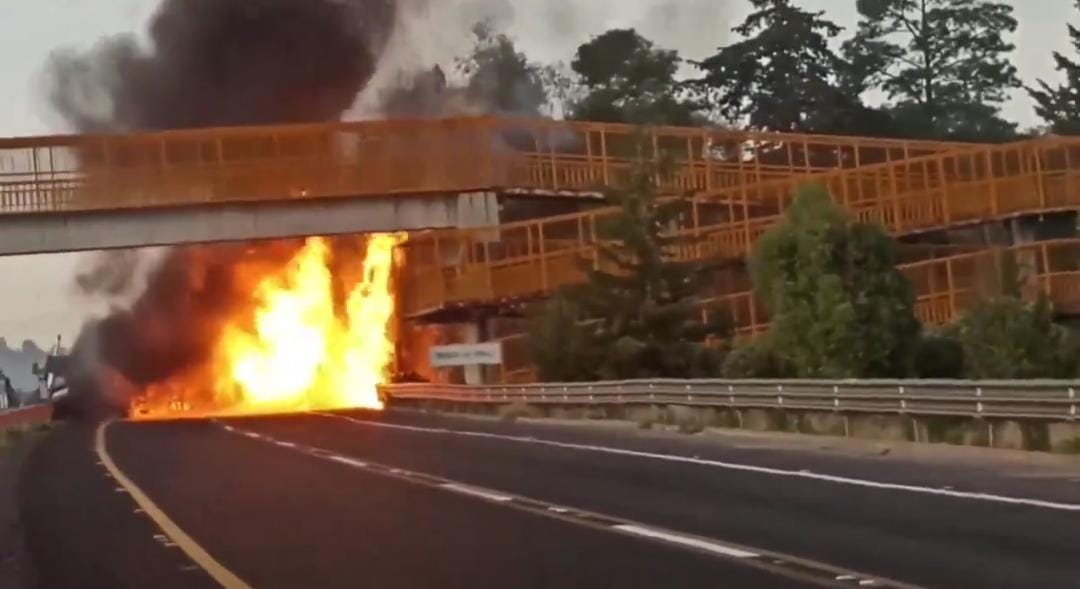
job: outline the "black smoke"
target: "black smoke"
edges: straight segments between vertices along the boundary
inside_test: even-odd
[[[337,119],[352,103],[374,72],[379,58],[393,30],[397,11],[395,0],[164,0],[148,25],[149,46],[143,47],[133,34],[106,39],[87,55],[61,51],[53,56],[50,69],[51,101],[58,112],[80,131],[134,131],[235,125],[325,121]]]
[[[50,99],[56,110],[73,126],[82,132],[118,132],[240,125],[335,121],[349,108],[371,78],[396,23],[396,0],[163,0],[148,26],[148,47],[131,35],[108,38],[87,54],[60,52],[50,62]],[[283,266],[300,245],[296,242],[180,247],[169,250],[149,276],[144,290],[130,307],[118,308],[105,317],[85,324],[72,350],[69,379],[72,405],[86,412],[126,405],[129,396],[205,362],[225,318],[251,296],[249,284],[236,282],[240,266],[255,263]],[[101,296],[116,296],[130,287],[136,258],[126,255],[105,255],[95,267],[76,278],[79,289]]]

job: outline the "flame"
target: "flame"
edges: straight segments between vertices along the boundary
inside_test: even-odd
[[[331,250],[325,238],[311,237],[285,267],[260,279],[253,292],[254,311],[249,315],[238,316],[224,325],[208,366],[178,382],[164,383],[142,395],[132,413],[135,417],[150,418],[181,414],[189,416],[268,413],[345,408],[382,409],[377,387],[386,381],[394,350],[389,328],[396,308],[391,283],[395,247],[405,239],[402,235],[372,235],[368,240],[360,277],[348,292],[341,310],[335,306],[334,279],[330,269]]]

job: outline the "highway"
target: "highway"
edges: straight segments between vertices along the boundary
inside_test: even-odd
[[[22,516],[41,587],[240,587],[265,588],[362,587],[1080,587],[1080,474],[1029,476],[976,464],[906,462],[897,456],[851,455],[739,442],[737,438],[686,436],[610,428],[502,422],[421,414],[348,412],[260,418],[68,426],[46,440],[26,464],[19,491]]]

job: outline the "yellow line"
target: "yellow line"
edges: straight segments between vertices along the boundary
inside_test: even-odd
[[[193,561],[204,570],[225,589],[251,589],[250,586],[216,560],[187,534],[120,470],[109,455],[106,447],[105,432],[111,422],[104,422],[97,428],[95,442],[95,449],[101,461],[112,476],[131,496],[136,503],[157,525],[168,538],[174,543]]]

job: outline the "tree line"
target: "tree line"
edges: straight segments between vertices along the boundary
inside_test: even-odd
[[[577,120],[672,125],[722,124],[774,131],[997,142],[1046,131],[1065,134],[1080,131],[1080,30],[1068,25],[1073,54],[1053,54],[1062,82],[1041,81],[1024,89],[1013,61],[1015,46],[1007,39],[1019,27],[1010,4],[988,0],[857,0],[859,23],[850,33],[829,19],[825,12],[805,10],[794,0],[748,0],[753,12],[732,30],[738,39],[700,60],[688,59],[669,49],[662,48],[633,29],[612,29],[581,44],[569,65],[536,63],[517,48],[512,38],[482,23],[475,28],[475,48],[454,65],[461,81],[455,90],[470,106],[490,112],[558,115]],[[388,91],[383,101],[393,114],[429,114],[446,104],[439,96],[451,85],[441,68],[406,78]],[[1024,130],[1002,117],[1001,107],[1018,88],[1028,91],[1045,128]]]
[[[898,267],[897,245],[882,226],[853,220],[819,184],[804,185],[781,221],[757,240],[749,262],[679,256],[696,241],[673,230],[691,202],[687,196],[661,200],[654,186],[658,171],[653,163],[640,163],[630,183],[606,195],[618,214],[599,223],[596,254],[580,261],[587,274],[586,283],[562,289],[533,320],[527,341],[541,381],[561,382],[650,378],[964,378],[987,379],[1070,378],[1080,377],[1080,331],[1055,323],[1052,305],[1044,295],[1029,301],[1021,297],[1022,281],[1015,258],[999,254],[996,271],[986,274],[993,284],[951,324],[943,327],[922,326],[916,316],[914,288]],[[748,265],[755,296],[771,318],[767,332],[736,342],[728,313],[704,313],[710,276],[724,265]]]

